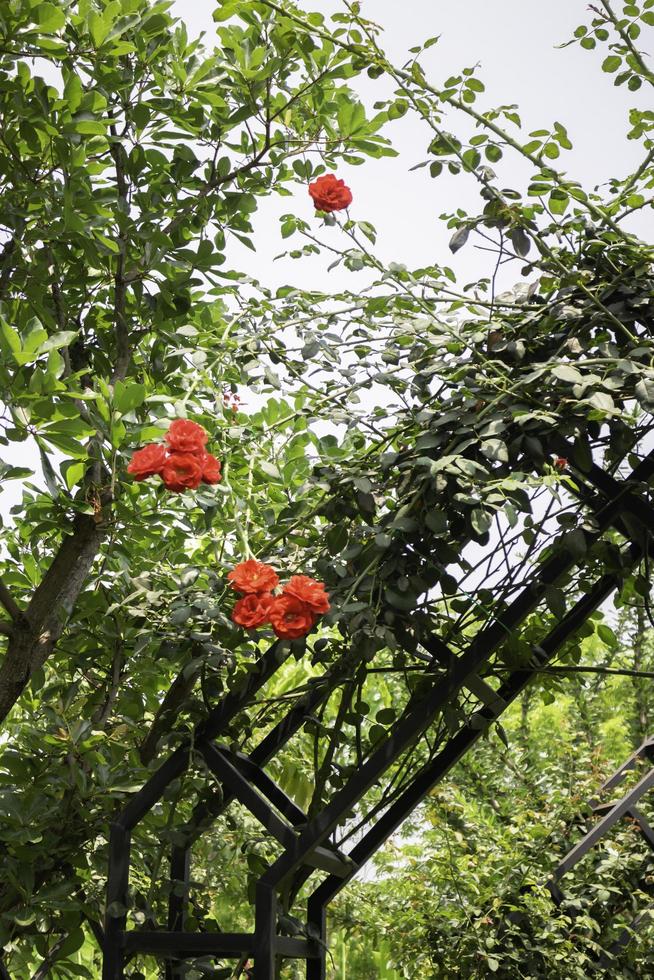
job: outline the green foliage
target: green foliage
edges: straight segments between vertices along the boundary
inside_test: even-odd
[[[269,769],[311,817],[352,777],[444,669],[425,653],[434,633],[461,657],[552,553],[560,555],[566,573],[537,595],[523,632],[503,631],[481,667],[486,696],[533,652],[598,575],[610,570],[619,578],[621,608],[648,596],[648,569],[624,543],[623,524],[596,541],[592,508],[580,513],[581,477],[595,460],[617,475],[643,458],[652,429],[652,249],[628,231],[628,217],[652,204],[651,112],[631,111],[629,137],[643,145],[643,164],[600,194],[554,166],[573,141],[559,121],[522,134],[517,106],[484,107],[485,88],[476,68],[432,84],[419,61],[431,38],[397,69],[380,48],[379,31],[353,3],[331,23],[287,0],[224,0],[216,8],[218,48],[208,52],[152,0],[80,0],[66,5],[13,0],[0,8],[0,160],[3,242],[0,258],[0,446],[31,448],[40,460],[39,472],[2,462],[0,479],[23,482],[1,552],[0,711],[6,734],[0,757],[0,938],[15,976],[30,975],[45,957],[52,977],[98,975],[91,925],[103,912],[107,830],[111,816],[225,692],[242,686],[271,637],[234,628],[226,572],[250,553],[287,572],[313,573],[329,585],[333,609],[316,634],[286,650],[292,657],[225,733],[227,741],[247,751],[312,687],[333,679],[332,690]],[[414,269],[378,258],[375,226],[358,214],[285,213],[279,233],[294,259],[323,253],[358,278],[335,295],[287,285],[274,291],[229,266],[232,239],[254,248],[253,217],[261,200],[333,170],[395,153],[382,127],[409,112],[425,127],[425,168],[476,182],[480,213],[445,213],[453,254],[479,240],[492,251],[488,278],[461,286],[447,256]],[[416,918],[402,956],[419,941],[430,970],[439,959],[500,975],[533,949],[529,970],[559,971],[557,944],[584,969],[595,940],[576,944],[565,921],[549,922],[541,893],[524,898],[539,948],[505,917],[556,819],[572,815],[573,729],[549,770],[525,740],[521,813],[547,802],[547,820],[519,824],[520,861],[510,869],[508,831],[488,812],[478,853],[456,841],[464,887],[441,877],[446,896],[432,897],[430,931]],[[254,882],[278,851],[237,807],[221,817],[197,844],[188,929],[248,928]],[[150,927],[166,918],[166,854],[193,816],[195,803],[221,800],[213,778],[195,755],[189,771],[172,785],[135,834],[129,904],[107,912]],[[210,449],[223,461],[223,482],[182,496],[127,478],[131,451],[161,437],[174,417],[191,417],[207,428]],[[485,725],[475,678],[446,706],[338,832],[345,847],[456,731]],[[651,20],[648,1],[617,18],[611,7],[574,37],[585,47],[608,44],[603,70],[631,89],[654,81],[634,43]],[[559,650],[557,666],[569,671],[619,644],[597,613]],[[562,674],[546,674],[534,730],[562,724]],[[462,933],[461,904],[474,924],[496,896],[498,879],[504,883],[494,914],[505,924],[478,944],[478,929]],[[370,114],[354,90],[361,71],[390,83]],[[511,190],[494,170],[511,153],[527,167],[524,188]],[[499,269],[507,264],[522,282],[500,293]],[[439,790],[451,816],[463,807],[456,788]],[[624,739],[609,715],[600,721],[612,747]],[[283,897],[286,919],[304,895],[299,884]],[[566,438],[573,469],[555,464]],[[154,977],[159,967],[146,959],[135,967]],[[412,900],[388,905],[402,918]],[[442,843],[426,844],[443,863]]]
[[[466,978],[561,978],[597,976],[643,977],[652,972],[651,925],[648,918],[628,946],[602,966],[600,957],[651,901],[652,863],[647,843],[627,818],[560,882],[566,899],[558,910],[544,885],[552,870],[592,823],[587,801],[597,797],[598,785],[631,754],[630,727],[643,710],[634,679],[597,675],[566,683],[566,692],[550,705],[532,696],[502,719],[508,746],[495,736],[482,743],[455,768],[449,783],[436,790],[377,861],[375,875],[342,896],[333,912],[332,923],[340,942],[349,948],[345,970],[336,958],[333,974],[341,980],[356,976],[368,980],[380,975],[370,952],[386,936],[385,964],[395,977]],[[637,650],[621,647],[615,654],[599,646],[589,661],[627,667],[639,658]],[[633,621],[635,644],[644,643],[648,652],[639,665],[651,667],[651,630],[641,634]],[[646,814],[653,812],[650,798],[642,799]],[[628,786],[645,773],[643,768],[631,776]],[[605,799],[627,791],[624,785]]]

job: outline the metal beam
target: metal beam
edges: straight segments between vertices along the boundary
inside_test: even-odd
[[[592,847],[623,817],[627,814],[644,794],[654,786],[654,769],[652,769],[610,810],[578,843],[557,866],[552,876],[558,880],[585,856]]]

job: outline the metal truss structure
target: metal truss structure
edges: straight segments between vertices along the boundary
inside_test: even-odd
[[[643,796],[654,787],[654,766],[650,767],[635,785],[620,798],[604,803],[600,798],[604,793],[620,785],[631,771],[642,761],[654,762],[654,737],[648,737],[618,770],[605,781],[600,788],[598,798],[589,801],[593,816],[600,818],[558,864],[546,885],[556,905],[560,907],[566,898],[559,883],[563,876],[574,868],[604,837],[619,821],[626,818],[633,822],[650,848],[654,850],[654,830],[637,805]],[[634,933],[654,913],[654,904],[641,911],[621,933],[612,947],[613,954],[627,944]]]
[[[275,643],[259,658],[246,683],[223,698],[187,740],[180,744],[116,816],[111,829],[104,946],[103,980],[122,980],[126,963],[137,954],[150,954],[164,959],[167,980],[182,978],[184,960],[210,955],[215,961],[253,959],[255,980],[275,980],[286,957],[305,961],[307,980],[325,980],[327,967],[326,913],[330,903],[442,778],[518,696],[648,552],[654,513],[647,485],[654,474],[654,452],[640,461],[626,479],[616,478],[594,463],[574,471],[585,544],[584,553],[566,547],[565,539],[535,566],[511,602],[502,604],[491,619],[456,654],[436,635],[418,642],[430,657],[423,687],[412,696],[386,736],[316,813],[306,814],[273,779],[266,769],[352,668],[346,655],[333,663],[253,749],[243,754],[225,742],[228,725],[255,702],[258,694],[290,655],[288,644]],[[193,844],[233,801],[247,809],[282,851],[260,876],[256,888],[254,929],[250,934],[186,930]],[[192,820],[181,828],[170,854],[169,910],[166,928],[127,928],[131,838],[139,823],[162,798],[167,788],[200,758],[223,790],[212,799],[197,803]],[[475,710],[445,738],[434,755],[413,771],[410,781],[369,824],[346,853],[334,842],[334,830],[345,823],[372,787],[381,785],[400,756],[408,751],[464,690],[475,699]],[[544,604],[547,591],[581,568],[587,577],[600,568],[571,608],[532,646],[531,659],[515,669],[506,668],[495,687],[487,666],[509,636],[518,633],[530,615]],[[294,935],[283,934],[278,917],[288,910],[283,896],[302,894],[306,907],[303,929]],[[619,563],[610,569],[590,556],[609,531],[619,543]],[[607,812],[593,834],[597,836],[623,813],[633,812],[634,797]],[[574,460],[574,449],[553,435],[554,450]],[[572,852],[560,867],[567,869],[579,858]],[[411,619],[406,620],[407,639],[411,641]],[[593,846],[586,838],[578,848]],[[645,778],[653,785],[654,770]]]

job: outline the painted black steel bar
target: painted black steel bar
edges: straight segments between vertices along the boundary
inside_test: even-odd
[[[393,762],[420,736],[465,681],[483,665],[506,638],[538,605],[550,587],[579,562],[568,551],[551,556],[543,563],[537,576],[507,608],[499,621],[494,622],[474,637],[467,650],[452,666],[447,677],[437,681],[428,694],[396,723],[390,736],[368,759],[342,789],[338,791],[324,809],[307,827],[296,842],[264,874],[262,881],[271,886],[281,886],[304,860],[310,850],[325,840],[346,813],[350,811]],[[619,511],[619,497],[614,497],[596,511],[594,518],[597,530],[592,533],[585,532],[587,547],[599,540],[602,534],[612,523]],[[636,468],[643,474],[654,471],[654,452]]]
[[[176,901],[169,904],[168,928],[174,931],[181,931],[184,927],[184,912],[188,896],[190,864],[190,853],[188,848],[177,846],[172,849],[170,865],[170,877],[173,888],[173,895]]]
[[[324,701],[343,680],[347,673],[352,660],[349,651],[332,664],[325,674],[312,680],[308,691],[296,701],[293,707],[249,754],[250,761],[260,767],[268,763],[285,744],[297,733],[311,713]],[[184,852],[189,853],[193,842],[206,826],[208,822],[213,822],[227,807],[234,798],[226,787],[221,797],[217,795],[211,800],[202,802],[195,807],[190,823],[186,830],[188,836]],[[169,900],[169,920],[172,914],[178,918],[184,915],[187,897],[178,896],[171,893]],[[175,860],[171,853],[171,861]]]
[[[654,903],[639,912],[628,926],[624,928],[611,948],[611,952],[616,954],[630,942],[633,937],[634,932],[642,926],[646,920],[654,915]]]
[[[216,933],[141,931],[129,931],[125,938],[125,948],[128,953],[141,953],[159,956],[174,956],[180,959],[213,955],[219,958],[239,958],[253,955],[257,941],[255,935],[248,933]],[[279,936],[274,936],[273,948],[275,955],[303,959],[320,955],[318,944],[310,940]]]
[[[603,817],[594,826],[565,857],[557,866],[553,873],[553,877],[558,880],[584,857],[593,846],[623,817],[627,814],[642,796],[654,786],[654,769],[651,769],[614,807]]]
[[[168,917],[168,931],[183,932],[185,924],[185,917],[188,901],[190,869],[190,851],[188,847],[174,846],[171,851],[170,868],[170,880],[171,890],[169,898]],[[173,958],[168,958],[165,964],[165,974],[166,980],[184,980],[185,972],[183,964]]]
[[[222,746],[218,746],[223,755],[226,755],[241,772],[245,778],[249,778],[251,782],[286,818],[293,826],[299,826],[307,823],[307,816],[295,803],[259,765],[255,764],[249,756],[239,752],[227,756],[228,751]]]
[[[184,772],[188,764],[190,753],[189,744],[184,744],[176,749],[173,753],[155,772],[146,783],[127,804],[117,820],[125,829],[131,831],[136,824],[140,822],[147,813],[159,800],[170,783]]]
[[[124,961],[123,938],[125,932],[129,878],[130,850],[131,845],[130,834],[123,825],[116,821],[111,826],[109,845],[109,869],[106,898],[107,904],[105,919],[102,980],[123,980],[124,972]]]
[[[320,678],[311,679],[309,690],[297,700],[291,709],[273,728],[249,754],[250,761],[261,767],[269,763],[277,753],[299,730],[314,710],[331,694],[347,675],[348,668],[352,661],[351,655],[348,653],[337,660]],[[213,800],[205,801],[197,805],[186,829],[191,843],[201,831],[207,820],[213,821],[221,814],[232,799],[228,791],[223,796]]]
[[[290,827],[278,817],[272,808],[262,796],[253,788],[251,784],[212,743],[201,744],[200,750],[207,764],[218,780],[227,787],[232,795],[247,807],[250,812],[274,838],[286,847],[292,846],[295,836]]]
[[[311,895],[307,908],[307,928],[322,938],[318,956],[308,960],[306,967],[306,974],[307,980],[327,980],[327,915],[326,904],[319,902],[314,902]]]
[[[109,868],[107,886],[107,909],[105,921],[105,947],[103,961],[103,980],[123,980],[125,957],[124,943],[129,879],[130,831],[162,796],[167,786],[184,771],[190,756],[190,742],[179,747],[128,803],[112,825],[109,850]],[[224,729],[259,689],[263,687],[290,654],[288,645],[275,643],[265,652],[240,688],[226,695],[211,713],[197,728],[195,734],[195,745],[221,733]],[[116,907],[124,908],[125,912],[116,912]]]
[[[240,688],[226,695],[204,720],[197,726],[192,742],[197,745],[222,733],[226,727],[259,689],[264,686],[290,654],[289,646],[275,642],[263,655]],[[166,788],[184,769],[188,762],[190,741],[186,744],[179,747],[173,754],[154,774],[125,807],[119,819],[122,825],[130,829],[137,824],[160,798]]]
[[[255,903],[255,946],[254,950],[255,974],[256,980],[278,980],[278,965],[276,952],[278,899],[274,887],[266,885],[260,878],[256,886]]]
[[[0,980],[11,980],[10,974],[4,960],[4,955],[0,953]]]
[[[634,819],[641,833],[651,848],[654,849],[654,831],[644,815],[637,807],[633,806],[627,813],[628,816]]]
[[[618,480],[594,462],[582,469],[575,464],[574,457],[574,447],[556,432],[552,437],[552,447],[568,460],[568,465],[583,474],[584,479],[590,483],[606,497],[615,496],[619,491],[621,509],[629,512],[639,520],[646,529],[652,527],[654,511],[651,505],[641,497],[639,493],[635,492],[637,484],[645,482],[650,474],[642,475],[639,471],[640,467],[645,463],[647,458],[640,464],[624,482]]]
[[[209,767],[219,781],[227,787],[233,797],[239,800],[273,837],[285,847],[292,846],[296,836],[291,828],[279,818],[267,801],[253,787],[256,783],[248,781],[232,762],[228,755],[211,743],[202,743],[200,749]],[[349,873],[351,866],[347,860],[327,848],[317,847],[306,856],[306,863],[313,868],[319,868],[344,876]],[[304,824],[307,820],[299,810]]]
[[[444,642],[441,638],[433,634],[416,640],[431,656],[433,665],[438,664],[449,670],[456,662],[456,656]],[[463,686],[479,700],[488,705],[494,704],[497,698],[497,692],[484,680],[474,673],[468,678]],[[400,642],[404,641],[405,649],[409,650],[408,642],[409,634],[408,630],[400,630],[396,636]]]
[[[644,755],[654,746],[654,739],[648,737],[632,754],[601,786],[599,792],[614,788],[624,780],[629,771],[633,769]],[[591,802],[592,807],[595,802],[595,798]]]

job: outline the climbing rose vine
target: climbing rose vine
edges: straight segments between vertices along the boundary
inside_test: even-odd
[[[327,174],[320,177],[314,182],[309,184],[309,192],[317,210],[329,213],[347,208],[352,203],[353,197],[350,188],[346,186],[343,180],[338,178],[333,174]]]
[[[228,578],[234,590],[244,594],[236,603],[232,612],[232,621],[248,630],[270,624],[277,637],[281,639],[295,639],[304,636],[313,628],[319,617],[330,610],[329,598],[324,584],[304,575],[292,576],[279,595],[273,595],[273,590],[279,586],[279,577],[271,566],[251,558],[238,565],[229,573]]]
[[[236,566],[233,571],[229,573],[228,579],[235,591],[246,594],[258,594],[273,591],[279,584],[279,577],[271,566],[254,559],[250,559]]]
[[[165,437],[167,445],[159,444],[150,444],[134,452],[127,470],[138,482],[151,476],[160,475],[167,490],[173,492],[182,492],[187,489],[196,489],[201,483],[216,484],[221,481],[221,465],[218,459],[206,451],[207,434],[202,426],[190,420],[177,419],[170,426]]]

